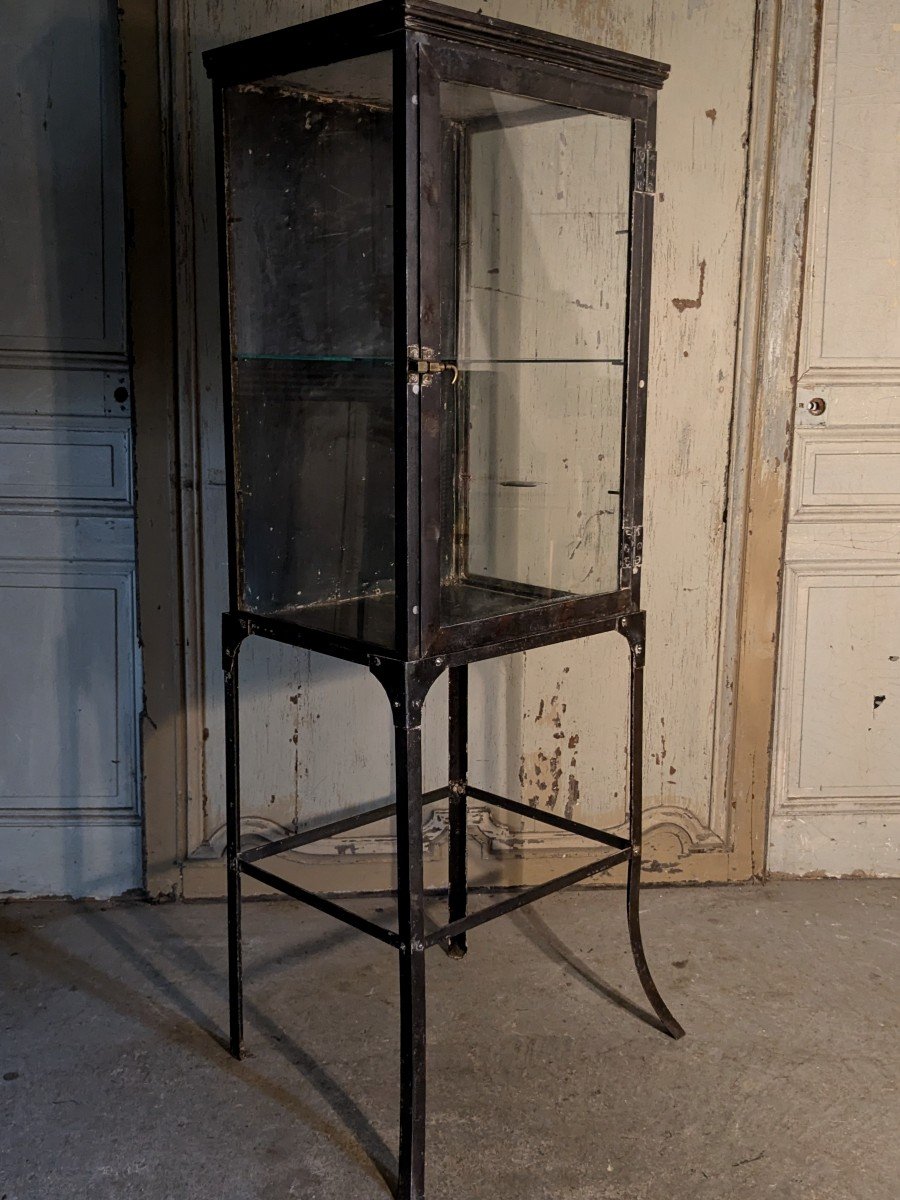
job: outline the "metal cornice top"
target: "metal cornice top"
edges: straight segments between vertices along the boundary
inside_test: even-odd
[[[635,87],[659,89],[669,74],[668,64],[426,0],[380,0],[370,4],[206,51],[202,58],[209,76],[223,84],[249,82],[294,71],[310,65],[382,50],[402,32],[408,31],[590,73]]]

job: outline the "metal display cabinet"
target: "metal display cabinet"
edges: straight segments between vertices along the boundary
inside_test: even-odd
[[[655,62],[419,0],[384,1],[210,51],[204,57],[215,91],[229,517],[229,607],[222,624],[226,691],[228,908],[232,1052],[242,1056],[240,876],[250,876],[378,938],[399,952],[401,1004],[400,1198],[424,1197],[425,1077],[425,952],[436,944],[464,956],[467,930],[620,863],[628,863],[627,920],[640,981],[665,1033],[683,1034],[652,982],[642,947],[638,903],[641,856],[642,694],[646,622],[640,600],[648,312],[655,175],[655,107],[668,68]],[[627,839],[474,787],[467,780],[467,670],[473,661],[615,630],[630,643],[630,835]],[[240,850],[238,657],[242,641],[252,634],[366,665],[388,693],[395,733],[396,804]],[[603,858],[469,912],[467,907],[466,807],[468,796],[593,840],[607,848]],[[267,859],[390,815],[397,816],[398,927],[383,928],[270,872]],[[423,912],[423,806],[450,798],[449,923],[426,933]],[[421,711],[430,686],[449,672],[449,779],[437,792],[422,792]]]

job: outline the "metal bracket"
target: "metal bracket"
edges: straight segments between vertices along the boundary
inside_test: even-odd
[[[627,640],[631,649],[633,664],[642,667],[646,636],[646,613],[642,610],[638,610],[618,619],[618,630]]]
[[[423,705],[432,685],[445,668],[445,658],[425,659],[409,662],[376,655],[369,655],[369,669],[382,685],[391,704],[394,727],[421,727]]]
[[[224,612],[222,616],[222,667],[225,674],[230,674],[233,670],[242,643],[250,634],[245,620],[231,612]]]

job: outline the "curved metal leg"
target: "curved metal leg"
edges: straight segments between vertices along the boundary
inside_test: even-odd
[[[242,636],[231,631],[226,620],[223,624],[223,664],[225,675],[226,825],[227,906],[230,1051],[238,1061],[243,1057],[243,1017],[241,919],[241,876],[238,858],[240,847],[240,788],[238,659]]]
[[[642,838],[643,714],[643,672],[645,652],[645,614],[641,612],[633,617],[623,619],[620,630],[628,640],[631,652],[630,697],[630,781],[629,830],[632,850],[628,865],[627,888],[627,916],[631,947],[637,972],[644,991],[665,1032],[674,1039],[684,1036],[684,1030],[665,1004],[652,977],[645,954],[640,925],[640,912],[639,908]]]

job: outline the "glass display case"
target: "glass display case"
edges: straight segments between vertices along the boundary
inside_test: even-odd
[[[681,1032],[652,985],[640,945],[636,901],[640,862],[640,748],[644,621],[640,600],[650,250],[655,172],[655,105],[667,68],[655,62],[418,0],[386,0],[206,53],[215,93],[229,509],[230,596],[225,621],[233,1048],[240,1053],[240,877],[244,873],[297,895],[259,862],[312,839],[308,831],[247,851],[239,846],[237,660],[242,639],[256,634],[366,664],[384,684],[395,717],[397,780],[399,929],[372,932],[400,948],[404,1039],[401,1197],[423,1195],[424,948],[439,943],[461,956],[467,930],[510,907],[506,902],[469,914],[465,886],[465,797],[473,796],[592,837],[616,852],[577,877],[627,861],[632,943],[648,996],[669,1033]],[[625,840],[472,788],[466,778],[467,664],[478,659],[614,629],[628,637],[632,652],[631,836]],[[421,918],[422,805],[448,797],[450,806],[450,925],[426,938]],[[420,710],[429,687],[444,670],[450,671],[450,779],[439,795],[421,795]],[[311,832],[321,838],[353,827],[340,821]]]

